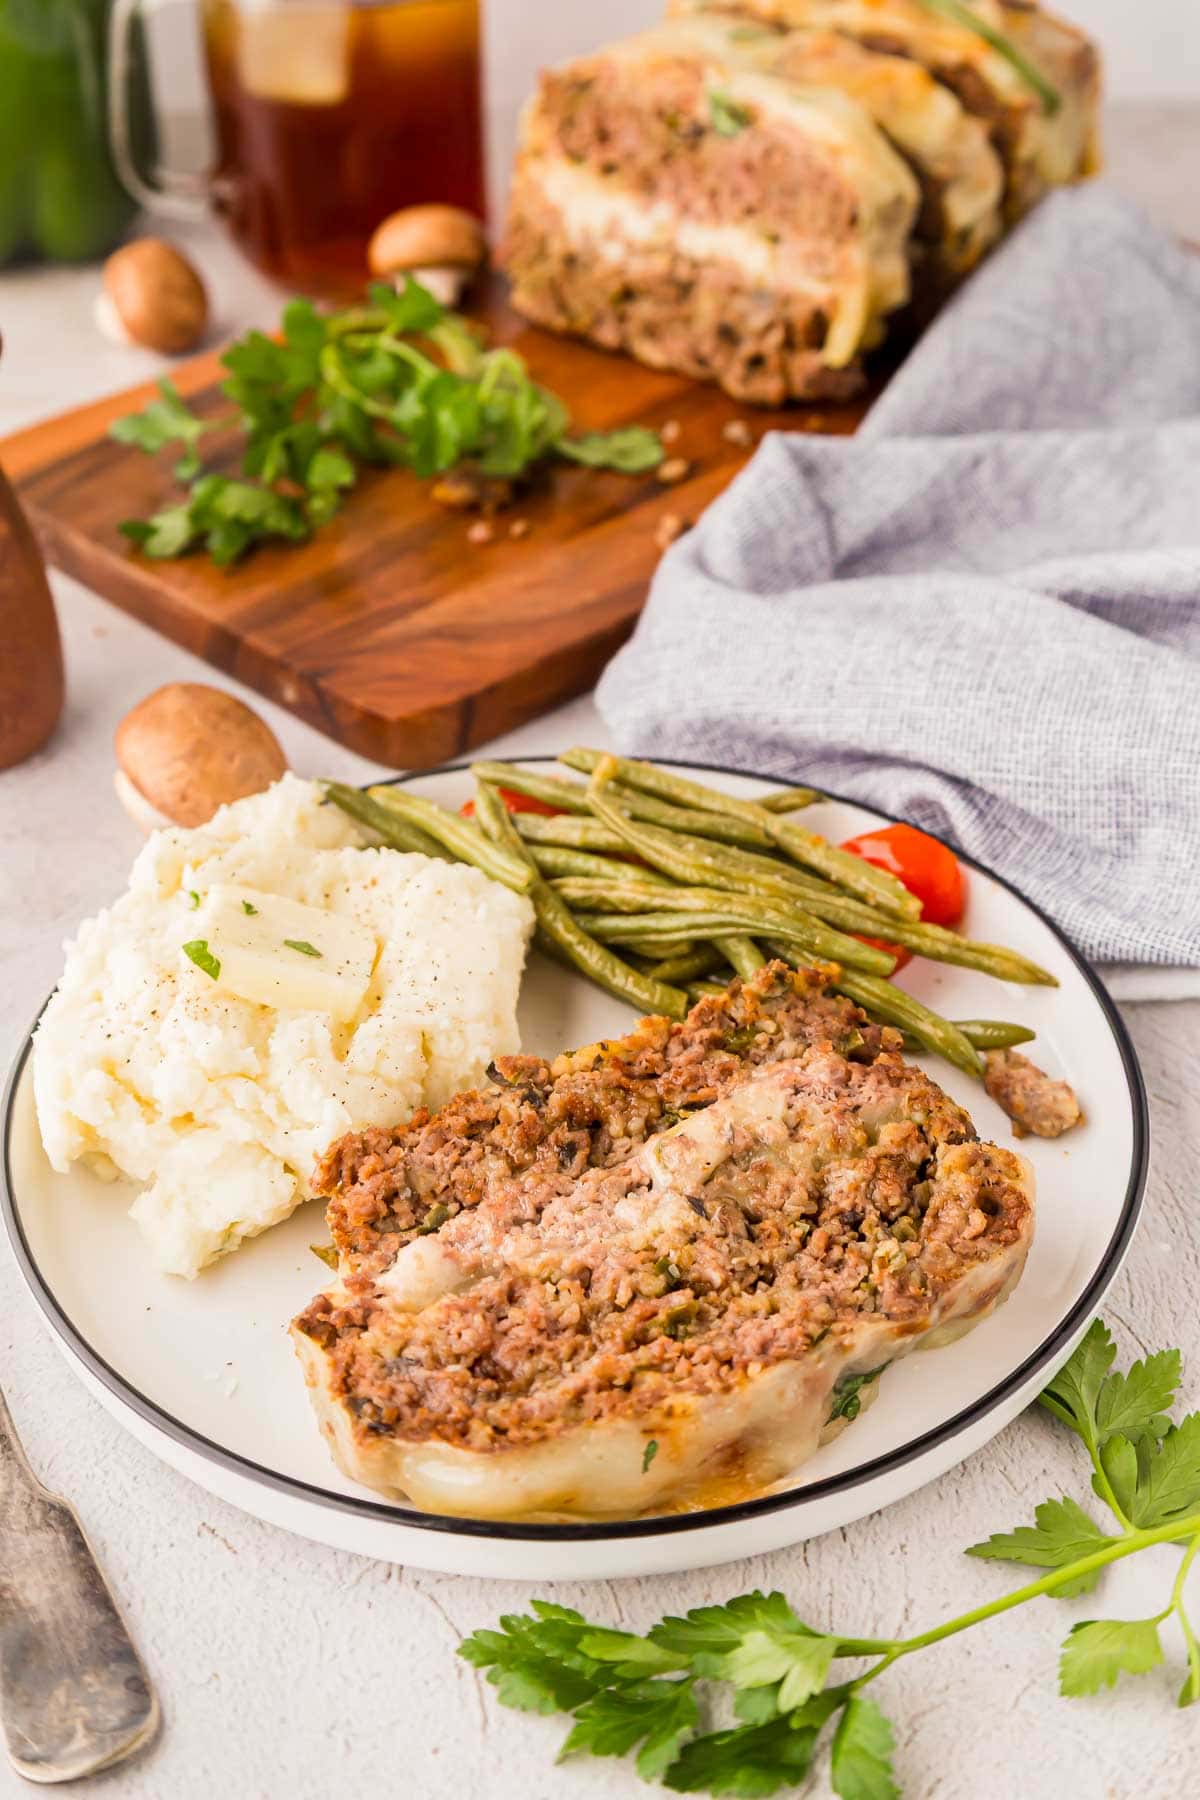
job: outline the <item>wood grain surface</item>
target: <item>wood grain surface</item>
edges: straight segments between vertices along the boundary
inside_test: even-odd
[[[679,484],[557,464],[497,522],[492,543],[469,541],[470,516],[435,504],[427,484],[396,470],[367,472],[337,519],[306,544],[259,550],[228,572],[195,555],[172,563],[146,560],[118,533],[120,520],[154,512],[176,495],[169,452],[153,459],[107,438],[111,421],[144,405],[154,389],[140,386],[34,426],[0,443],[0,459],[15,482],[49,563],[361,754],[398,767],[430,767],[505,732],[588,687],[637,619],[659,552],[655,531],[666,513],[692,524],[751,453],[722,435],[729,420],[744,417],[756,439],[771,427],[849,433],[861,419],[862,405],[768,413],[741,407],[719,391],[529,327],[510,312],[497,282],[474,310],[496,341],[511,343],[525,356],[535,377],[566,399],[578,430],[678,421],[681,430],[669,453],[687,458],[691,473]],[[180,365],[172,379],[205,415],[221,412],[219,352]],[[217,443],[211,459],[217,467],[235,467],[234,445]],[[513,540],[507,528],[516,517],[528,521],[528,534]]]

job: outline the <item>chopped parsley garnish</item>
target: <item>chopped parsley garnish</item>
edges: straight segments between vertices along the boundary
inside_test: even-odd
[[[119,529],[150,558],[173,558],[201,548],[219,565],[231,564],[263,542],[304,542],[333,518],[368,467],[399,465],[428,480],[460,467],[485,482],[510,482],[554,458],[636,474],[656,466],[665,455],[657,433],[637,425],[572,437],[569,410],[560,398],[534,381],[522,357],[509,346],[486,347],[466,318],[448,310],[411,278],[401,293],[384,283],[371,286],[365,304],[326,314],[302,298],[286,304],[278,336],[252,330],[225,351],[223,392],[234,410],[217,419],[197,416],[168,379],[159,382],[159,396],[144,411],[115,421],[110,433],[117,441],[152,454],[174,444],[184,451],[173,472],[186,493],[148,519],[124,521]],[[240,436],[241,466],[235,474],[203,466],[201,439],[232,426]]]
[[[194,890],[189,890],[188,897],[189,908],[195,910],[199,908],[200,904],[200,896],[198,892]]]
[[[708,92],[709,115],[713,130],[720,136],[732,137],[737,135],[753,122],[753,114],[750,108],[736,101],[723,90],[713,89]]]
[[[323,953],[306,940],[300,940],[284,939],[284,945],[302,954],[312,957],[321,957]]]
[[[203,972],[216,982],[220,974],[221,963],[210,951],[206,940],[198,939],[186,942],[182,947],[185,955]]]
[[[642,1460],[642,1471],[644,1475],[648,1471],[658,1452],[659,1446],[657,1440],[651,1439],[646,1444]]]
[[[243,899],[241,903],[243,912],[248,915],[257,915],[259,909],[247,900]]]

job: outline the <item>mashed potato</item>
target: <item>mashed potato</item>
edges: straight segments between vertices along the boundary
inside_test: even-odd
[[[316,786],[288,775],[266,792],[223,808],[205,827],[155,833],[134,863],[129,890],[114,906],[82,926],[34,1040],[34,1081],[39,1123],[49,1162],[60,1171],[80,1157],[105,1173],[120,1172],[146,1185],[130,1210],[163,1270],[186,1276],[281,1220],[309,1195],[308,1176],[318,1153],[346,1131],[400,1122],[422,1103],[436,1108],[457,1089],[479,1083],[491,1058],[518,1048],[515,1003],[533,919],[530,904],[472,868],[385,849],[361,849],[367,835],[321,798]],[[357,922],[379,945],[365,998],[352,1017],[259,1004],[232,995],[182,952],[204,922],[205,891],[219,883],[300,902]]]

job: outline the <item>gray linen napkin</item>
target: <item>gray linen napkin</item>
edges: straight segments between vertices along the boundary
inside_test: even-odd
[[[1124,994],[1198,991],[1200,958],[1200,259],[1166,238],[1124,200],[1099,185],[1053,194],[971,280],[912,352],[853,440],[770,433],[743,474],[662,561],[636,634],[605,671],[596,698],[617,746],[626,751],[709,761],[812,782],[940,832],[1017,883],[1093,958],[1125,966]]]

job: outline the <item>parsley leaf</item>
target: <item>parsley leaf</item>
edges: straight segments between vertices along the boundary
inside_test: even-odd
[[[1200,1645],[1187,1614],[1180,1605],[1177,1610],[1188,1658],[1188,1672],[1178,1697],[1178,1707],[1184,1708],[1200,1700]]]
[[[284,939],[283,945],[309,957],[320,958],[323,953],[306,940],[300,940]]]
[[[146,521],[130,520],[120,522],[118,529],[149,557],[157,559],[168,559],[181,555],[198,541],[200,533],[193,519],[190,503],[183,503],[161,510]]]
[[[1138,1621],[1105,1620],[1082,1622],[1074,1626],[1064,1643],[1059,1665],[1060,1691],[1064,1696],[1076,1697],[1094,1694],[1115,1684],[1121,1673],[1140,1674],[1148,1672],[1162,1662],[1163,1656],[1156,1620]]]
[[[587,1657],[615,1666],[618,1675],[640,1676],[649,1673],[676,1671],[687,1666],[687,1659],[660,1646],[650,1638],[617,1630],[587,1627],[579,1640],[578,1649]]]
[[[1200,1502],[1200,1412],[1185,1417],[1178,1426],[1168,1431],[1157,1451],[1149,1451],[1139,1475],[1131,1512],[1134,1524],[1145,1529],[1168,1523],[1173,1518],[1187,1513]]]
[[[712,1679],[727,1680],[740,1689],[782,1684],[777,1705],[783,1711],[799,1705],[824,1686],[837,1641],[816,1632],[799,1620],[780,1593],[765,1595],[756,1592],[731,1601],[726,1606],[695,1609],[683,1618],[666,1618],[648,1634],[661,1648],[688,1656],[694,1672]]]
[[[711,89],[708,94],[709,116],[713,130],[720,136],[733,138],[753,122],[753,114],[750,108],[734,100],[728,93],[718,89]]]
[[[241,903],[243,912],[247,915],[253,916],[258,914],[259,909],[247,900],[243,899]]]
[[[654,1438],[647,1442],[644,1450],[642,1460],[642,1473],[647,1473],[658,1452],[658,1442]]]
[[[568,459],[590,467],[607,468],[630,474],[640,473],[656,468],[663,460],[665,452],[660,438],[656,432],[640,426],[629,426],[607,432],[591,431],[576,438],[561,438],[557,445],[558,454]]]
[[[994,1534],[984,1542],[970,1546],[965,1554],[982,1558],[1011,1561],[1043,1568],[1059,1568],[1118,1542],[1116,1538],[1106,1536],[1074,1500],[1065,1498],[1043,1502],[1035,1510],[1035,1526],[1019,1527],[1009,1533]],[[1096,1585],[1101,1572],[1095,1569],[1057,1592],[1062,1597],[1087,1592]]]
[[[855,1696],[847,1701],[834,1736],[831,1755],[831,1778],[834,1791],[843,1800],[898,1800],[899,1790],[894,1779],[891,1758],[895,1743],[891,1726],[880,1708],[872,1701]]]
[[[546,1713],[573,1710],[614,1681],[614,1671],[578,1652],[579,1638],[589,1629],[583,1617],[574,1610],[534,1601],[535,1616],[503,1615],[499,1631],[479,1630],[464,1640],[457,1651],[465,1660],[485,1670],[505,1706]]]
[[[803,1708],[763,1724],[744,1725],[695,1737],[686,1745],[678,1759],[664,1775],[664,1784],[673,1791],[700,1792],[749,1800],[776,1793],[781,1787],[797,1785],[808,1773],[822,1726],[838,1705],[837,1697],[822,1695]]]
[[[207,941],[198,939],[185,942],[182,947],[183,952],[197,967],[214,981],[219,978],[221,967],[220,961],[210,952]]]
[[[160,398],[149,403],[141,413],[120,418],[110,426],[110,435],[117,441],[152,454],[173,443],[183,443],[185,453],[175,470],[178,480],[188,480],[200,470],[198,447],[200,439],[213,425],[199,418],[183,401],[173,383],[165,378],[157,382]]]
[[[1096,1401],[1095,1414],[1098,1433],[1101,1439],[1119,1433],[1134,1443],[1144,1435],[1160,1439],[1168,1430],[1170,1422],[1166,1415],[1173,1402],[1181,1377],[1181,1358],[1178,1349],[1157,1353],[1133,1364],[1126,1374],[1116,1370],[1106,1377]]]
[[[1093,1441],[1096,1433],[1096,1408],[1102,1386],[1115,1357],[1115,1344],[1102,1320],[1095,1320],[1067,1362],[1039,1396],[1039,1403],[1051,1411],[1087,1442]]]
[[[1136,1449],[1124,1436],[1117,1435],[1102,1444],[1099,1450],[1099,1460],[1104,1480],[1099,1472],[1093,1475],[1092,1488],[1102,1500],[1107,1500],[1105,1481],[1122,1512],[1128,1517],[1132,1509],[1138,1478],[1138,1457]]]
[[[700,1722],[692,1678],[677,1680],[652,1680],[621,1688],[612,1688],[583,1703],[576,1711],[576,1723],[560,1750],[560,1758],[585,1751],[595,1755],[624,1755],[637,1744],[642,1744],[635,1762],[639,1773],[646,1780],[658,1778],[669,1768]]]

